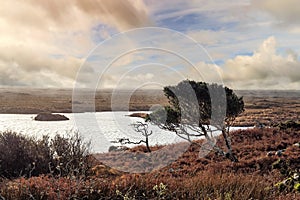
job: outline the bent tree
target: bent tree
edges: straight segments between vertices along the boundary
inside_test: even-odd
[[[147,152],[151,152],[150,146],[149,143],[149,136],[151,136],[153,132],[148,130],[148,124],[144,123],[138,121],[138,122],[132,124],[133,128],[134,128],[135,132],[139,133],[146,139],[142,140],[144,139],[137,141],[132,141],[128,138],[118,138],[117,141],[112,141],[112,143],[119,143],[123,145],[130,144],[139,144],[144,143],[146,145],[147,151]]]
[[[175,132],[180,137],[203,148],[216,151],[216,152],[232,161],[236,162],[238,161],[232,150],[229,134],[229,129],[236,117],[244,111],[244,105],[243,98],[238,96],[230,89],[221,85],[202,82],[197,82],[189,80],[184,80],[174,86],[168,86],[163,89],[165,95],[169,101],[169,105],[156,110],[150,114],[147,120],[163,129]],[[225,149],[217,145],[214,135],[217,132],[221,132],[221,136],[224,140],[225,144]],[[194,142],[195,138],[203,136],[207,140],[205,145]]]

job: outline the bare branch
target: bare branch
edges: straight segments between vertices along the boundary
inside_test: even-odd
[[[143,140],[138,141],[140,142],[134,142],[129,140],[131,139],[128,138],[121,138],[117,139],[116,143],[120,143],[124,145],[125,144],[138,144],[145,143],[145,141]]]
[[[145,143],[147,148],[147,151],[150,152],[151,152],[151,150],[149,146],[149,138],[147,138],[153,134],[153,133],[152,129],[150,132],[148,129],[148,125],[147,123],[137,122],[133,123],[135,124],[131,124],[136,132],[141,133],[141,135],[145,137],[145,140],[136,141],[132,141],[128,138],[120,138],[116,140],[118,141],[112,141],[112,143],[121,143],[122,145],[129,144],[138,144]]]

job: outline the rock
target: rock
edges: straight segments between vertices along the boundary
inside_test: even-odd
[[[58,114],[46,113],[39,113],[34,119],[34,120],[39,121],[58,121],[69,120],[69,118],[68,118],[63,115]]]
[[[118,147],[116,146],[110,146],[108,150],[109,152],[113,152],[117,151]]]
[[[149,116],[148,115],[147,113],[133,113],[127,116],[132,117],[139,117],[145,119]]]
[[[124,146],[110,146],[108,150],[110,152],[116,152],[125,151],[129,149],[128,147]]]

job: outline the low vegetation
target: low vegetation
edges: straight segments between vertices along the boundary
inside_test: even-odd
[[[0,199],[10,200],[27,199],[51,200],[62,199],[118,199],[122,200],[145,199],[208,199],[225,200],[274,199],[281,200],[300,199],[300,131],[298,122],[290,121],[274,124],[268,128],[263,122],[256,128],[229,132],[229,127],[233,125],[236,117],[244,111],[244,105],[243,98],[237,96],[231,89],[215,84],[210,84],[186,80],[175,86],[164,87],[164,93],[169,101],[169,105],[146,116],[148,120],[162,128],[172,131],[187,141],[180,143],[161,146],[150,146],[148,138],[152,133],[145,122],[133,124],[136,132],[144,136],[145,140],[133,141],[128,138],[122,138],[115,142],[123,144],[146,144],[131,148],[111,147],[109,153],[95,154],[89,154],[89,144],[85,143],[78,133],[65,137],[58,135],[52,138],[45,136],[39,139],[7,131],[0,134]],[[200,156],[201,148],[205,141],[190,139],[203,135],[212,147],[208,154]],[[213,137],[209,124],[215,127],[222,133],[217,137]],[[177,152],[183,146],[188,144],[185,152]],[[152,158],[155,158],[156,168],[151,167]],[[125,171],[141,171],[150,173],[129,173]],[[211,120],[213,113],[217,116],[216,120]],[[217,98],[211,98],[209,94],[215,94]],[[196,134],[191,134],[187,129],[193,130]],[[118,170],[110,166],[119,166]]]
[[[82,166],[80,162],[70,168],[69,172],[60,173],[49,170],[48,165],[42,170],[42,164],[39,173],[33,171],[49,158],[54,163],[55,157],[52,153],[46,160],[43,155],[49,155],[40,151],[34,151],[37,147],[51,152],[59,147],[63,149],[68,149],[76,144],[57,136],[56,140],[61,141],[55,144],[49,139],[37,140],[9,132],[1,133],[2,136],[14,138],[12,148],[5,147],[5,140],[1,139],[1,152],[3,148],[13,153],[5,158],[13,168],[16,161],[13,152],[21,152],[24,158],[24,171],[22,167],[15,168],[8,173],[1,169],[0,195],[6,199],[237,199],[241,200],[256,199],[299,199],[299,168],[300,164],[299,131],[294,129],[265,128],[259,129],[252,129],[235,131],[230,133],[233,149],[240,161],[235,163],[212,152],[203,158],[199,158],[197,147],[192,144],[184,154],[174,162],[163,168],[144,174],[132,174],[119,171],[92,160],[90,156],[84,163],[93,163],[90,168],[85,168],[87,173],[73,173]],[[57,150],[64,167],[68,166],[66,157],[71,154],[64,154]],[[139,146],[125,151],[140,152],[147,152],[146,146]],[[150,147],[152,152],[165,147],[161,146]],[[122,152],[105,153],[108,157]],[[224,146],[224,140],[220,139],[217,145]],[[34,170],[28,164],[36,161]],[[32,148],[31,152],[26,155],[24,149],[28,150]],[[83,154],[79,153],[81,159],[88,158]],[[123,163],[127,160],[115,160],[114,162]],[[8,178],[9,173],[14,175]]]
[[[26,177],[26,178],[43,174],[49,174],[63,176],[85,174],[92,165],[88,158],[89,153],[88,145],[83,142],[78,133],[73,134],[69,137],[64,137],[57,135],[52,138],[44,136],[40,139],[38,139],[15,133],[14,132],[7,131],[0,133],[0,175],[1,177],[10,179],[20,177]]]

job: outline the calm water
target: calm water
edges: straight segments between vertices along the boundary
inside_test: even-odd
[[[135,132],[130,124],[144,120],[140,118],[128,117],[127,115],[133,112],[98,112],[96,113],[74,113],[64,114],[71,120],[65,121],[50,121],[52,122],[36,121],[32,119],[37,115],[25,114],[0,114],[0,131],[10,130],[19,133],[39,138],[43,135],[55,136],[55,134],[68,135],[72,134],[77,130],[85,139],[92,142],[92,150],[95,152],[105,152],[112,145],[116,145],[118,144],[113,144],[109,141],[114,141],[120,138],[132,138],[132,141],[138,141],[143,138],[139,134]],[[176,135],[170,132],[162,130],[149,124],[149,130],[153,130],[153,134],[150,138],[150,145],[172,143],[182,141]]]
[[[25,114],[0,114],[0,131],[10,130],[19,133],[39,138],[43,135],[53,136],[56,134],[66,135],[67,136],[77,131],[82,135],[84,139],[91,142],[91,147],[93,152],[106,152],[111,145],[118,145],[110,143],[120,138],[129,138],[133,141],[138,141],[144,138],[134,131],[131,124],[137,121],[144,121],[140,118],[130,117],[126,116],[133,112],[98,112],[96,113],[80,113],[72,114],[74,113],[64,114],[71,120],[65,121],[44,122],[32,120],[37,115]],[[170,131],[164,131],[153,125],[149,125],[149,130],[153,130],[153,134],[149,137],[150,145],[174,143],[178,142],[183,140]]]

